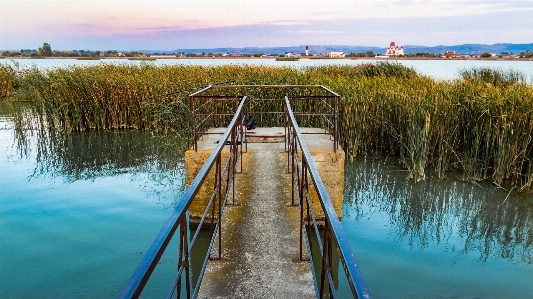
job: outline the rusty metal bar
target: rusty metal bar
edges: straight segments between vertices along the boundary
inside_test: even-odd
[[[204,102],[201,106],[195,107],[193,110],[189,111],[196,115],[199,115],[196,112],[200,110],[202,108],[206,106],[212,102],[214,102],[214,100],[211,100]],[[200,96],[201,97],[195,97],[192,99],[199,98],[205,98]]]
[[[213,103],[210,101],[232,101],[239,97],[221,94],[224,89],[237,89],[239,88],[252,90],[265,89],[298,89],[308,91],[315,94],[307,95],[295,95],[287,96],[293,101],[320,101],[316,103],[321,103],[322,107],[318,106],[316,111],[308,113],[302,112],[293,112],[295,116],[311,118],[317,116],[328,120],[320,122],[320,126],[324,128],[324,134],[331,134],[333,141],[333,148],[335,152],[338,147],[338,135],[336,121],[339,111],[333,108],[336,99],[340,96],[322,85],[215,85],[204,88],[200,91],[193,94],[191,99],[197,101],[205,98],[209,102],[198,107],[194,107],[198,104],[191,104],[191,109],[193,108],[191,116],[191,122],[199,122],[201,118],[209,115],[212,123],[220,123],[220,119],[231,115],[227,106],[220,111],[213,109],[209,111],[200,111],[206,109],[206,105]],[[194,139],[194,143],[188,142],[190,148],[197,150],[197,144],[198,136],[205,133],[206,129],[198,130],[194,131],[189,139]],[[262,111],[260,108],[252,114],[260,116],[259,121],[263,120],[263,115],[278,115],[285,112],[271,111]],[[259,98],[249,100],[250,105],[259,101],[283,101],[283,99],[271,98]],[[248,109],[248,114],[252,113],[251,105]],[[215,90],[220,94],[214,94]],[[327,109],[321,112],[325,107]],[[205,93],[210,92],[210,94]]]

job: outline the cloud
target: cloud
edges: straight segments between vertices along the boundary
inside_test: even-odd
[[[325,30],[324,30],[297,30],[293,33],[304,34],[343,34],[347,32],[345,31]]]
[[[444,0],[428,1],[416,0],[394,1],[387,0],[375,1],[364,0],[342,1],[190,1],[138,0],[124,1],[110,0],[64,1],[0,0],[0,49],[38,47],[44,40],[67,49],[74,48],[69,43],[81,44],[76,48],[91,48],[91,42],[98,42],[94,47],[104,44],[109,48],[133,49],[158,47],[169,49],[181,47],[252,46],[277,46],[297,43],[304,44],[388,45],[392,39],[402,44],[413,44],[432,45],[445,43],[452,44],[467,42],[485,43],[496,42],[530,42],[533,35],[533,22],[531,16],[533,1],[508,1]]]
[[[282,26],[286,26],[303,25],[311,25],[311,22],[297,21],[276,21],[274,22],[267,22],[266,24]]]

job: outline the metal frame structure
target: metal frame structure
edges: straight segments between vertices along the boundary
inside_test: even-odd
[[[233,115],[239,100],[242,96],[239,92],[245,93],[248,101],[244,114],[256,116],[260,126],[263,117],[278,118],[280,126],[284,126],[285,105],[284,98],[288,97],[295,110],[294,115],[301,123],[305,120],[314,127],[324,128],[324,133],[303,133],[307,134],[327,134],[331,136],[334,152],[338,149],[339,138],[338,134],[340,95],[321,85],[224,85],[210,85],[190,95],[189,100],[189,126],[188,145],[189,149],[197,150],[197,141],[201,136],[209,134],[208,129],[228,123],[224,119]],[[278,90],[283,94],[275,98],[265,98],[253,97],[249,94],[255,91],[264,91],[267,90]],[[260,108],[263,102],[273,102],[279,102],[279,111],[264,110]],[[311,102],[313,106],[313,111],[306,110],[302,106]]]

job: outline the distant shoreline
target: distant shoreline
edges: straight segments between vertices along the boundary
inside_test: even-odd
[[[533,61],[533,58],[458,58],[423,57],[391,57],[387,58],[365,57],[349,57],[341,58],[319,57],[311,56],[313,57],[300,57],[300,60],[371,60],[386,61],[417,60],[433,60],[456,61],[466,61],[470,60],[489,61]],[[205,60],[221,59],[236,60],[275,60],[277,57],[250,57],[242,56],[234,57],[236,56],[216,57],[162,57],[158,56],[152,57],[134,57],[141,61],[144,60],[148,61],[159,60],[169,60],[173,59],[178,60],[188,60],[192,59]],[[42,58],[20,57],[2,57],[5,59],[21,59],[25,60],[40,59],[77,59],[81,57],[48,57]],[[132,57],[103,57],[94,60],[109,60],[114,59],[127,60],[131,60]]]

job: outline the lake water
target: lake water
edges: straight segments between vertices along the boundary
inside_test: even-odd
[[[0,122],[0,298],[111,298],[116,297],[161,228],[184,189],[183,158],[179,140],[170,135],[130,131],[76,133],[68,136],[54,135],[41,136],[35,131],[26,131],[26,142],[14,143],[14,131],[6,120]],[[533,293],[533,198],[507,198],[507,193],[490,185],[478,185],[450,180],[437,181],[430,179],[426,182],[415,184],[405,180],[406,173],[378,158],[364,157],[346,165],[345,192],[342,223],[371,292],[375,298],[530,298]],[[170,253],[165,255],[146,289],[148,297],[163,297],[177,268],[175,248],[170,248]],[[347,290],[346,282],[340,279],[341,294]]]
[[[52,135],[42,139],[37,132],[28,131],[27,143],[17,144],[14,140],[14,130],[6,119],[0,119],[0,251],[0,298],[111,298],[116,297],[161,228],[184,189],[183,159],[180,141],[170,135],[127,131],[79,133],[68,136]],[[378,158],[362,157],[345,166],[345,192],[342,223],[372,295],[376,298],[531,298],[533,293],[533,197],[515,198],[489,184],[474,184],[451,179],[414,184],[405,180],[406,173]],[[533,79],[533,65],[531,61],[425,60],[404,60],[399,62],[437,79],[454,79],[461,68],[488,67],[519,70]],[[246,64],[300,67],[331,64],[358,64],[377,60],[302,60],[295,62],[277,62],[272,59],[163,59],[151,62],[157,65],[180,64],[212,65],[233,64]],[[163,297],[177,268],[175,254],[166,254],[146,289],[148,297]],[[142,62],[115,59],[92,61],[65,59],[21,60],[15,60],[23,67],[35,66],[42,69],[75,65],[93,65],[103,63],[138,64]],[[347,290],[346,282],[340,278],[341,294]]]
[[[0,298],[111,298],[116,297],[165,222],[184,189],[183,159],[181,152],[171,136],[137,132],[93,132],[86,134],[74,134],[68,137],[56,136],[46,141],[35,136],[30,136],[27,143],[18,148],[13,141],[14,131],[8,128],[0,130]],[[171,244],[170,253],[163,256],[156,278],[149,284],[148,297],[163,297],[170,286],[177,267],[176,258],[177,244]]]
[[[437,79],[447,80],[452,79],[457,77],[459,71],[465,68],[480,67],[487,67],[505,70],[515,70],[523,73],[528,77],[527,82],[533,82],[533,61],[483,60],[397,60],[398,63],[414,68],[422,74],[430,76]],[[359,59],[355,60],[345,59],[301,59],[298,61],[275,61],[275,59],[214,59],[161,59],[149,62],[158,65],[175,65],[186,64],[212,66],[232,64],[240,65],[245,64],[254,65],[287,66],[299,68],[309,66],[331,65],[329,64],[339,65],[343,64],[354,65],[371,62],[382,61],[384,59]],[[74,65],[87,66],[104,63],[123,64],[134,64],[147,63],[139,61],[132,61],[125,59],[80,60],[72,59],[19,59],[14,60],[23,67],[28,67],[35,66],[42,69],[49,68],[70,66]],[[0,61],[1,62],[0,63],[10,63],[10,60]],[[387,61],[396,61],[390,59]]]
[[[488,183],[476,184],[454,180],[452,173],[447,180],[429,179],[425,182],[415,183],[405,180],[407,173],[387,162],[383,158],[361,157],[345,167],[345,188],[342,224],[372,295],[376,298],[533,298],[533,197],[521,198],[507,197],[507,192]]]

